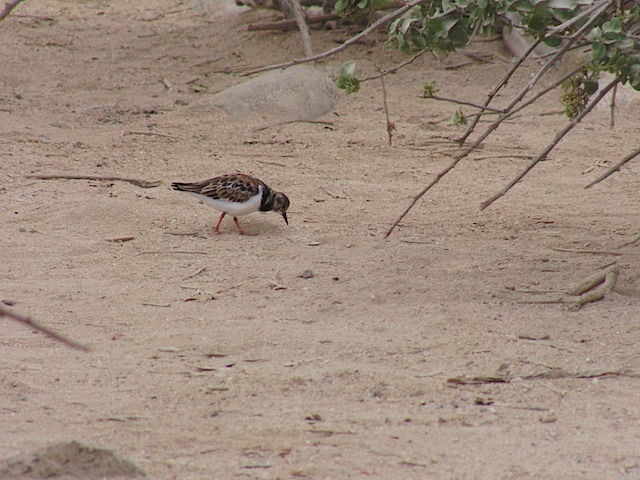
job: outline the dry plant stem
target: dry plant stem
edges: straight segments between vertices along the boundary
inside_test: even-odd
[[[447,379],[447,383],[465,385],[469,385],[493,383],[508,383],[515,379],[529,380],[544,379],[561,379],[565,378],[584,379],[589,379],[601,377],[607,377],[620,376],[637,378],[639,374],[617,370],[606,370],[600,371],[571,373],[558,368],[526,375],[496,375],[474,376],[451,377]]]
[[[28,326],[45,335],[72,348],[87,352],[90,352],[89,348],[73,341],[57,333],[52,330],[37,323],[30,318],[22,315],[17,314],[6,308],[0,305],[0,317],[6,316],[23,324]]]
[[[567,290],[567,293],[571,295],[581,295],[596,287],[604,282],[607,275],[610,271],[617,270],[619,273],[619,267],[614,266],[609,268],[602,270],[593,274],[574,285]]]
[[[499,113],[505,113],[503,110],[487,106],[488,105],[481,105],[466,101],[454,99],[437,95],[432,95],[425,97],[420,98],[431,99],[447,102],[474,107],[483,111],[487,110],[492,112]]]
[[[4,9],[0,12],[0,21],[4,20],[9,14],[22,0],[14,0],[6,2]]]
[[[305,53],[307,57],[313,56],[313,52],[310,35],[309,29],[307,24],[305,21],[305,15],[300,4],[300,0],[289,0],[293,7],[293,11],[296,22],[299,29],[303,44]]]
[[[545,34],[545,38],[548,38],[555,34],[563,32],[571,26],[581,21],[585,17],[589,15],[594,11],[606,4],[612,3],[608,0],[601,0],[585,9],[579,14],[572,18],[566,22],[551,29]]]
[[[568,253],[588,254],[601,255],[621,256],[632,255],[630,256],[640,255],[640,253],[603,250],[588,250],[572,249],[556,247],[551,247],[551,250]]]
[[[640,148],[631,153],[621,161],[609,169],[603,174],[595,180],[586,186],[585,189],[593,186],[602,181],[618,170],[624,165],[640,154]]]
[[[468,155],[476,148],[507,118],[511,115],[511,111],[540,79],[548,69],[554,65],[579,37],[583,33],[597,20],[599,15],[591,19],[569,40],[565,46],[552,57],[547,62],[538,72],[534,78],[526,85],[505,109],[507,113],[501,114],[499,118],[489,125],[485,131],[467,148],[452,160],[450,164],[435,177],[433,181],[424,188],[412,201],[387,232],[385,236],[388,237],[394,229],[425,193],[436,184],[464,158]],[[534,49],[530,48],[525,54],[529,54]],[[505,75],[504,85],[509,77]]]
[[[381,69],[379,69],[380,73],[380,78],[382,87],[383,99],[383,104],[386,120],[387,129],[389,145],[392,146],[393,136],[393,132],[395,129],[395,124],[390,120],[387,99],[387,94],[385,85],[384,76]]]
[[[551,143],[521,172],[513,179],[500,191],[486,201],[482,203],[481,210],[484,210],[498,199],[503,196],[531,170],[536,165],[548,155],[562,139],[565,135],[575,127],[602,99],[620,80],[615,79],[606,86],[600,92],[579,115],[574,118],[564,129],[559,132]]]
[[[412,0],[411,2],[383,17],[358,34],[350,38],[340,45],[334,48],[319,54],[301,59],[297,59],[289,62],[262,67],[244,72],[239,76],[246,76],[265,71],[279,69],[283,69],[300,64],[311,62],[331,56],[344,50],[353,44],[359,41],[388,22],[402,15],[415,6],[423,2],[425,0]]]
[[[256,132],[265,130],[273,127],[285,125],[295,123],[307,123],[324,125],[331,126],[335,123],[331,121],[313,120],[307,120],[300,119],[294,120],[281,121],[273,124],[265,125],[261,127],[256,128],[251,131]],[[265,163],[267,162],[262,162]]]
[[[575,307],[580,308],[588,303],[597,301],[603,298],[615,287],[620,270],[620,267],[615,267],[607,271],[603,282],[597,287],[585,293],[579,297],[575,303]]]
[[[597,22],[600,16],[605,13],[607,7],[617,0],[606,0],[598,11],[575,33],[568,38],[566,44],[554,54],[540,70],[536,74],[514,99],[511,103],[505,110],[509,111],[533,88],[546,72],[548,70],[554,66],[556,62],[560,60],[568,50],[570,50],[577,40],[582,37],[582,35],[589,31],[593,25]]]
[[[610,128],[613,128],[615,125],[615,115],[616,103],[617,85],[616,85],[613,90],[612,95],[610,106]]]
[[[55,174],[51,174],[49,175],[27,175],[26,178],[30,178],[46,180],[53,179],[68,179],[85,180],[108,181],[121,181],[128,182],[143,188],[152,188],[156,187],[162,183],[161,181],[149,181],[138,179],[124,177],[114,176],[88,175],[77,175]]]
[[[415,54],[407,60],[394,67],[389,68],[384,70],[378,74],[361,79],[360,82],[362,83],[370,80],[379,78],[380,76],[395,73],[402,68],[410,64],[425,53],[431,50],[427,49],[424,49]]]
[[[484,107],[488,105],[499,91],[504,87],[515,72],[541,42],[540,40],[536,40],[522,56],[515,61],[505,75],[487,96],[483,103]],[[470,124],[457,142],[462,145],[474,130],[480,117],[476,117]]]
[[[581,69],[584,66],[579,66],[553,85],[543,90],[529,101],[510,111],[508,111],[510,107],[515,105],[529,90],[523,90],[516,98],[507,109],[507,113],[501,114],[500,117],[490,124],[480,137],[453,159],[449,165],[437,175],[435,179],[420,192],[416,196],[402,214],[398,218],[386,233],[387,238],[395,228],[423,195],[431,188],[440,181],[440,179],[456,166],[458,162],[467,156],[481,144],[500,124],[511,116],[532,103],[542,96],[555,88],[568,78]],[[557,60],[557,53],[551,61],[546,64],[550,66]],[[503,81],[509,79],[506,75]],[[497,91],[497,86],[493,91]]]
[[[626,242],[618,247],[616,248],[623,248],[625,247],[634,245],[640,242],[640,235],[637,235],[631,240],[627,242]]]

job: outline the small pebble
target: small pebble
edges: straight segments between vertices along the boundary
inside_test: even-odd
[[[301,278],[306,279],[313,278],[314,276],[313,270],[307,269],[300,275]]]

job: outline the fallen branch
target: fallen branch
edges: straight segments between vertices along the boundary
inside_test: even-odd
[[[616,248],[623,248],[628,246],[632,246],[636,244],[640,241],[640,235],[638,235],[631,240],[623,244]]]
[[[89,352],[89,348],[73,341],[65,337],[46,327],[39,324],[30,318],[13,312],[0,305],[0,317],[8,317],[30,327],[43,334],[69,347],[82,351]]]
[[[4,20],[9,14],[22,0],[13,0],[6,2],[4,9],[0,12],[0,21]]]
[[[265,130],[273,127],[285,125],[295,123],[306,123],[326,125],[332,126],[335,123],[331,121],[311,120],[298,119],[294,120],[290,120],[277,122],[273,124],[266,125],[253,129],[252,132],[257,132]]]
[[[399,17],[415,6],[423,2],[425,0],[412,0],[411,2],[383,17],[358,34],[350,38],[338,46],[325,52],[304,58],[295,60],[288,62],[258,68],[244,72],[239,76],[246,76],[266,71],[278,69],[283,69],[300,64],[311,62],[331,56],[342,51],[387,23],[392,20]]]
[[[589,188],[593,186],[602,181],[618,170],[624,165],[634,158],[640,154],[640,148],[631,153],[617,164],[613,166],[603,174],[595,180],[586,186],[585,189]]]
[[[619,273],[620,268],[614,266],[596,273],[575,284],[567,290],[567,293],[571,295],[580,295],[587,292],[597,286],[603,283],[608,273],[615,270]]]
[[[169,134],[162,133],[158,132],[148,131],[125,131],[124,133],[123,131],[123,136],[132,135],[157,136],[160,137],[176,139],[180,137]]]
[[[618,370],[606,370],[600,371],[571,373],[561,369],[551,369],[544,371],[522,376],[513,374],[507,375],[502,374],[482,376],[469,376],[451,377],[447,379],[447,383],[462,385],[474,385],[496,383],[508,383],[515,379],[529,380],[546,379],[550,380],[567,378],[572,379],[587,379],[607,377],[618,377],[616,376],[639,378],[640,374]]]
[[[557,247],[551,247],[552,250],[560,252],[585,254],[606,255],[623,256],[628,255],[640,255],[639,253],[633,252],[625,252],[605,250],[572,249]]]
[[[550,304],[554,303],[571,304],[578,309],[585,305],[602,299],[615,287],[620,271],[620,267],[616,266],[612,266],[588,277],[566,290],[566,294],[541,299],[522,302],[528,304]]]
[[[600,300],[614,288],[616,284],[620,270],[620,267],[615,267],[605,273],[602,281],[600,277],[594,281],[600,282],[599,286],[588,291],[579,297],[575,302],[575,307],[580,308],[588,303],[594,302]]]
[[[58,179],[92,180],[99,181],[122,181],[131,183],[142,188],[153,188],[158,186],[163,182],[159,181],[149,181],[125,177],[113,176],[89,175],[78,175],[56,174],[44,174],[42,175],[26,175],[26,178],[41,179],[41,180]]]

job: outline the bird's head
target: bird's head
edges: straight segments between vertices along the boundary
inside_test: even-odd
[[[287,210],[289,208],[290,202],[287,196],[284,193],[278,192],[275,195],[273,203],[273,210],[281,214],[286,224],[288,225]]]

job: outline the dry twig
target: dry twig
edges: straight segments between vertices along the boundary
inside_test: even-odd
[[[472,385],[494,383],[508,383],[515,379],[529,380],[546,379],[562,379],[566,378],[575,379],[587,379],[607,377],[615,377],[620,376],[638,378],[640,374],[618,370],[604,370],[600,371],[571,373],[559,368],[552,369],[523,376],[511,374],[507,375],[501,374],[482,376],[471,376],[451,377],[447,379],[447,383],[463,385]]]
[[[380,73],[380,77],[382,89],[383,97],[383,104],[386,120],[387,129],[389,145],[392,146],[393,136],[393,132],[396,128],[395,123],[390,120],[388,105],[387,100],[387,93],[384,79],[384,75],[381,69],[378,69]]]
[[[549,304],[554,303],[571,304],[578,309],[585,305],[602,299],[615,287],[620,270],[620,266],[611,266],[588,277],[567,289],[566,294],[534,300],[522,302],[520,303],[537,304]]]
[[[26,175],[26,178],[30,178],[46,180],[53,179],[69,179],[84,180],[107,181],[122,181],[131,183],[142,188],[153,188],[158,186],[163,182],[159,181],[149,181],[125,177],[113,176],[91,175],[78,175],[56,174],[44,174],[40,175]]]
[[[531,170],[536,165],[541,161],[546,158],[549,153],[553,150],[566,134],[570,132],[602,99],[613,87],[619,83],[619,79],[615,79],[604,87],[594,99],[592,99],[588,106],[583,109],[566,127],[559,132],[551,143],[521,172],[508,183],[504,188],[487,200],[481,204],[481,210],[485,209],[498,199],[503,196]]]
[[[0,21],[4,20],[10,13],[22,0],[13,0],[6,2],[4,9],[0,12]]]
[[[585,189],[593,186],[605,179],[612,174],[620,169],[624,165],[640,154],[640,147],[638,149],[632,152],[626,157],[618,163],[609,169],[603,174],[595,180],[586,186]]]
[[[256,132],[265,130],[273,127],[285,125],[295,123],[307,123],[324,125],[333,126],[335,122],[329,121],[313,120],[298,119],[292,120],[282,121],[256,128],[251,131]]]
[[[39,324],[30,318],[13,312],[0,304],[0,317],[8,317],[30,327],[43,334],[55,340],[64,344],[69,347],[82,351],[89,352],[89,348],[65,337],[46,327]]]

